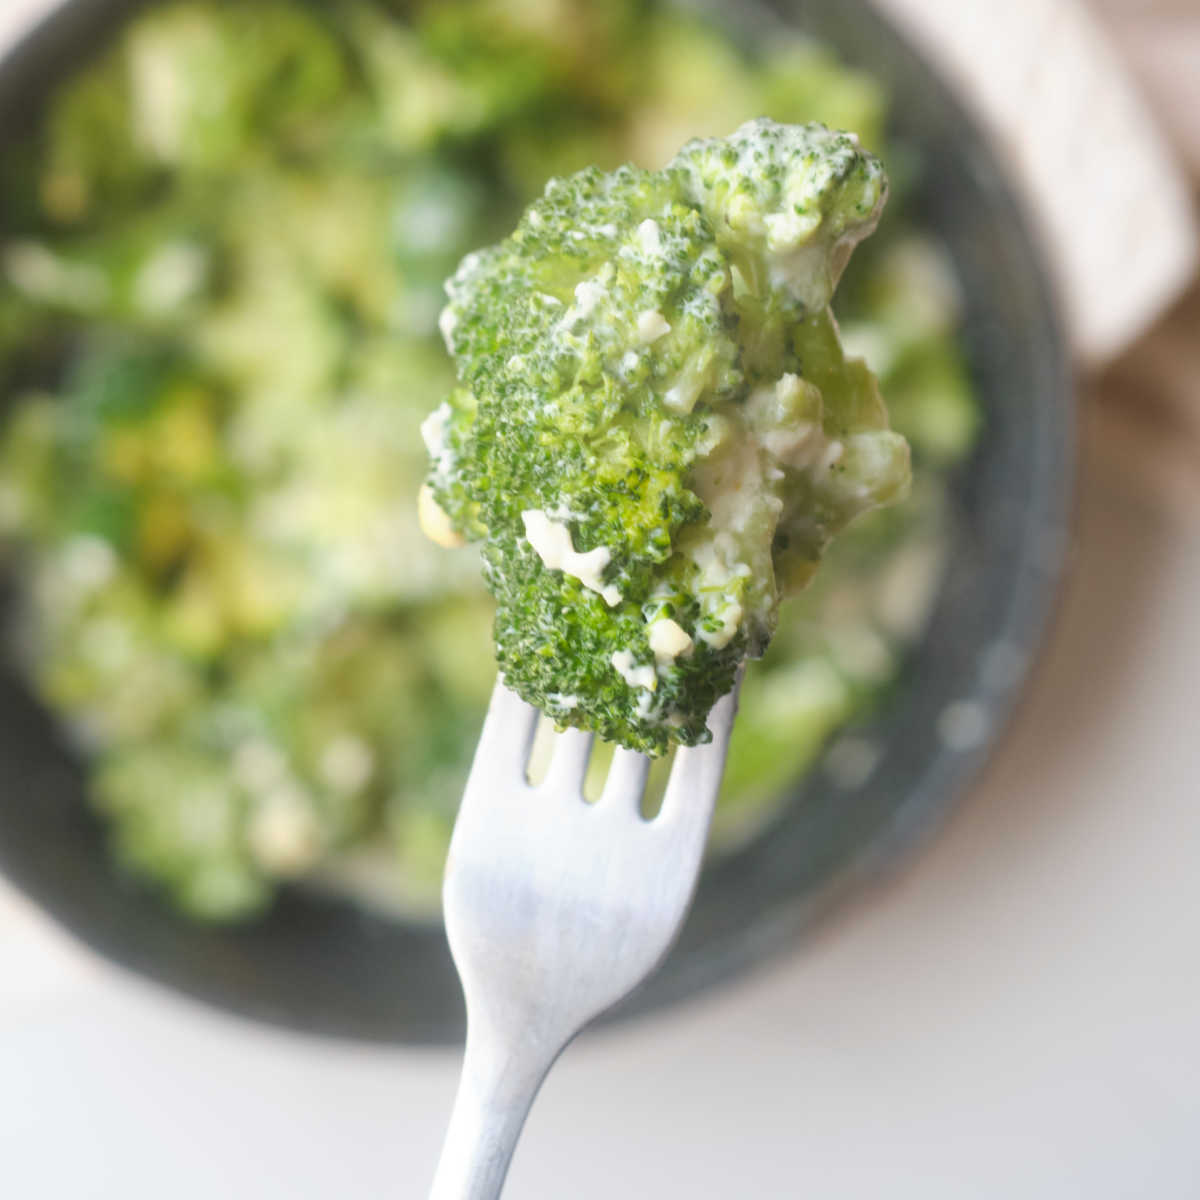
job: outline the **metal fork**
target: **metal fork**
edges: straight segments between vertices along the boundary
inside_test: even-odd
[[[679,931],[694,889],[736,709],[736,690],[716,704],[710,717],[711,744],[677,751],[659,814],[648,822],[640,811],[650,761],[639,753],[617,749],[599,801],[591,805],[583,800],[583,784],[592,743],[591,735],[572,729],[557,736],[547,775],[535,786],[525,776],[539,713],[498,683],[492,698],[452,837],[444,884],[444,910],[448,938],[466,996],[468,1028],[461,1079],[430,1200],[492,1200],[499,1195],[525,1118],[545,1076],[563,1049],[585,1025],[623,998],[660,963]]]

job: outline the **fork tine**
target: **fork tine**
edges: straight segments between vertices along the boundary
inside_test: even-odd
[[[676,752],[660,814],[656,820],[668,825],[683,822],[698,822],[702,829],[706,829],[721,782],[737,705],[741,679],[740,672],[734,690],[719,700],[710,713],[708,724],[713,736],[709,745],[682,747]]]
[[[616,802],[627,805],[635,812],[639,812],[651,763],[646,755],[619,746],[615,751],[599,802],[603,805]]]
[[[539,713],[535,707],[524,702],[504,685],[502,678],[497,678],[472,765],[471,776],[480,771],[492,776],[500,772],[521,776],[522,782],[536,730]]]
[[[577,728],[569,728],[556,736],[550,764],[543,786],[546,790],[568,792],[574,796],[582,797],[583,784],[593,743],[593,734]]]

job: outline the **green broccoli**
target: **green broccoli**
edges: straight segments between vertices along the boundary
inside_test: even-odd
[[[606,174],[594,168],[550,182],[507,240],[466,257],[451,280],[441,327],[458,369],[459,385],[422,426],[433,464],[421,502],[426,526],[440,541],[480,541],[486,580],[497,601],[495,639],[498,664],[508,685],[556,719],[652,754],[707,740],[706,713],[731,686],[741,660],[761,655],[772,635],[782,592],[807,582],[830,538],[855,515],[901,497],[909,481],[908,444],[890,429],[874,376],[862,362],[844,357],[828,304],[853,245],[873,229],[887,191],[882,166],[852,137],[817,125],[785,126],[764,119],[746,123],[729,138],[691,141],[659,172],[627,166]]]

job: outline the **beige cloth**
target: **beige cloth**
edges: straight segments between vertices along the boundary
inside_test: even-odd
[[[1091,368],[1110,361],[1143,333],[1187,287],[1200,253],[1193,202],[1185,170],[1127,63],[1121,40],[1128,41],[1126,26],[1105,28],[1116,17],[1076,0],[873,0],[910,34],[988,131],[1026,205],[1056,288],[1076,361]]]
[[[989,126],[1039,223],[1079,362],[1092,365],[1084,380],[1084,467],[1122,480],[1171,514],[1200,524],[1200,282],[1195,281],[1195,197],[1200,194],[1200,0],[971,0],[874,0],[907,28]]]
[[[1169,138],[1188,165],[1193,178],[1200,181],[1200,0],[1094,0],[1096,9],[1123,58],[1131,65],[1145,94]]]
[[[1086,383],[1088,440],[1098,468],[1127,477],[1142,495],[1168,507],[1175,518],[1200,526],[1200,284],[1195,284],[1187,295],[1158,324],[1098,377]]]
[[[1089,443],[1098,459],[1097,466],[1129,477],[1141,493],[1169,506],[1175,517],[1200,524],[1200,282],[1195,280],[1189,292],[1143,337],[1086,388],[1095,403],[1088,414],[1091,425]],[[1158,119],[1190,173],[1196,196],[1200,199],[1200,0],[1096,0],[1096,7],[1119,50],[1134,71]]]

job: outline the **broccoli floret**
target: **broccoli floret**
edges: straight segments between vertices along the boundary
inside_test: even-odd
[[[495,639],[498,664],[509,686],[557,720],[654,754],[707,740],[706,715],[746,657],[761,656],[773,631],[782,593],[810,577],[828,540],[856,514],[900,497],[909,480],[908,444],[890,429],[874,377],[862,362],[844,358],[828,304],[852,246],[873,229],[887,190],[882,167],[851,135],[758,119],[725,138],[690,141],[662,171],[589,169],[549,184],[508,239],[467,257],[451,280],[441,327],[456,361],[460,384],[422,428],[433,462],[422,507],[447,530],[482,544],[485,578],[497,601]]]

